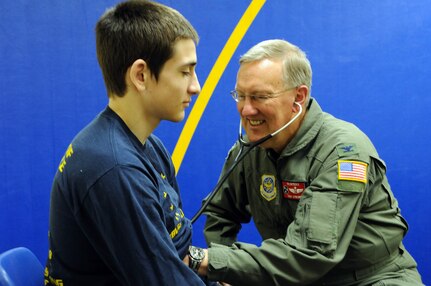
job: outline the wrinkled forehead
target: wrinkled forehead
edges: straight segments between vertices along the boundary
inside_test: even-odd
[[[237,74],[236,89],[240,91],[247,92],[269,91],[273,91],[278,89],[284,86],[283,77],[282,61],[276,61],[268,59],[264,59],[262,60],[244,63],[241,64]]]

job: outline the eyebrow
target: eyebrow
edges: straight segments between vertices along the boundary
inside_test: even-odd
[[[181,65],[180,64],[180,68],[187,67],[193,67],[197,65],[197,62],[195,61],[189,61],[191,62],[187,62]]]
[[[260,94],[268,94],[273,92],[266,90],[254,90],[254,91],[250,93],[248,93],[252,95],[255,94],[253,95]],[[235,89],[238,93],[245,94],[244,92],[235,88]]]

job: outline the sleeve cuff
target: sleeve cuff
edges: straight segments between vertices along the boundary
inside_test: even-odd
[[[208,279],[216,281],[223,281],[227,273],[229,261],[229,254],[230,248],[226,246],[219,244],[212,243],[210,248],[208,248]]]

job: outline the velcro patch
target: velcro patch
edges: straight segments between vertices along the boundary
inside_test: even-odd
[[[367,169],[368,165],[365,163],[357,161],[343,160],[339,160],[338,163],[338,180],[352,181],[356,181],[366,183],[367,181]]]

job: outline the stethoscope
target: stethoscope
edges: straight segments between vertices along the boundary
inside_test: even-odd
[[[223,176],[219,180],[217,184],[211,192],[206,198],[204,202],[200,208],[196,213],[191,220],[193,224],[201,215],[217,192],[218,192],[222,185],[235,168],[252,149],[270,139],[285,129],[293,123],[301,114],[303,109],[300,103],[294,102],[295,104],[299,106],[299,112],[288,122],[280,128],[274,132],[265,136],[257,141],[252,142],[248,142],[243,139],[242,130],[242,122],[240,119],[238,138],[240,149],[238,154],[235,158],[233,163]]]

